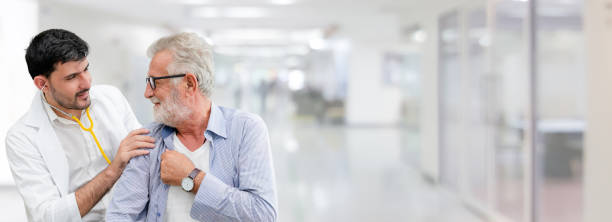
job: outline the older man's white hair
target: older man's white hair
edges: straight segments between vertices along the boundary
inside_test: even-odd
[[[184,32],[162,38],[158,40],[149,47],[147,51],[148,56],[151,58],[157,53],[161,51],[168,50],[172,52],[173,60],[168,66],[167,69],[170,75],[184,73],[193,73],[197,78],[199,91],[205,96],[210,97],[213,89],[214,82],[212,49],[210,45],[201,37],[194,33],[188,33]]]

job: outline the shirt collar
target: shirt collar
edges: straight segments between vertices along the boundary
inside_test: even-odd
[[[41,93],[41,100],[43,104],[45,110],[50,120],[53,121],[57,120],[59,117],[52,109],[45,99],[44,96],[45,95]]]
[[[207,129],[207,131],[210,131],[224,138],[227,138],[226,127],[226,121],[224,116],[220,108],[216,104],[212,103],[211,104],[211,113],[208,124]]]
[[[49,103],[48,105],[48,103],[44,97],[44,93],[41,93],[41,100],[43,104],[45,110],[51,122],[58,121],[65,123],[68,123],[73,124],[71,123],[77,124],[77,123],[71,120],[66,119],[58,116],[53,110],[53,109]],[[93,98],[91,98],[91,94],[89,95],[93,105]],[[82,113],[81,118],[85,112],[85,110],[82,110]],[[91,103],[90,106],[91,108]]]

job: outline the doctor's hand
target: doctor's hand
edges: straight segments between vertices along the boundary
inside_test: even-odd
[[[161,164],[160,168],[161,174],[161,178],[163,183],[174,186],[180,186],[183,178],[187,177],[195,167],[191,160],[183,154],[173,150],[166,150],[161,157]]]
[[[144,155],[148,154],[150,149],[155,147],[155,138],[146,135],[150,130],[142,128],[131,131],[121,142],[118,150],[110,166],[116,174],[120,175],[126,166],[130,159],[136,156]],[[141,148],[147,148],[145,149],[139,149]]]

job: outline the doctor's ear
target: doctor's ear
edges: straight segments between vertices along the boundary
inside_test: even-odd
[[[34,77],[34,83],[36,87],[40,90],[44,90],[44,89],[49,87],[47,85],[48,79],[42,75],[37,75],[39,76]]]

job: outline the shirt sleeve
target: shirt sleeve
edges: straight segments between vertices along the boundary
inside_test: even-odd
[[[275,184],[275,179],[271,154],[269,138],[267,128],[261,117],[248,119],[244,126],[246,127],[239,150],[238,166],[239,174],[239,187],[234,187],[226,184],[212,174],[206,174],[200,186],[190,213],[191,217],[197,220],[206,221],[276,221],[277,215],[277,200]]]
[[[74,193],[62,196],[55,184],[42,156],[35,150],[34,145],[23,136],[16,133],[8,133],[6,139],[6,150],[8,161],[10,167],[17,187],[24,201],[29,220],[34,222],[43,221],[82,221]]]
[[[118,181],[115,183],[114,192],[106,213],[106,221],[145,221],[147,214],[147,208],[149,200],[149,154],[132,158],[127,165]]]

